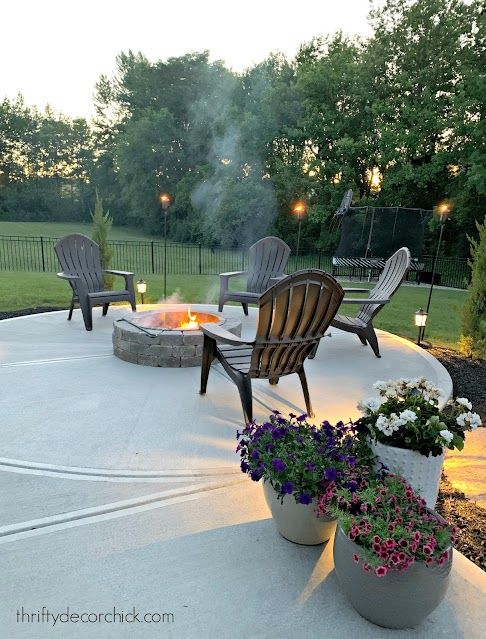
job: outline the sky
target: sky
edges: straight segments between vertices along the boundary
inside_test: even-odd
[[[91,117],[93,113],[93,91],[100,74],[114,74],[116,55],[122,51],[140,51],[152,61],[208,49],[212,60],[223,59],[228,67],[240,71],[263,60],[271,52],[279,51],[292,58],[296,53],[300,44],[320,35],[331,34],[339,30],[366,37],[371,34],[367,21],[369,0],[307,0],[303,3],[286,0],[246,0],[236,3],[229,0],[137,0],[129,3],[122,0],[85,0],[75,3],[69,0],[3,0],[0,10],[0,98],[14,98],[20,91],[28,104],[43,108],[47,105],[72,117]]]

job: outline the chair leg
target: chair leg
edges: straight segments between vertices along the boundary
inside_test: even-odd
[[[367,345],[367,341],[365,337],[362,334],[358,333],[357,335],[361,343],[365,346]]]
[[[88,332],[92,330],[92,308],[89,301],[86,297],[85,299],[80,299],[80,304],[82,312],[85,328]]]
[[[67,320],[69,321],[72,319],[73,309],[74,311],[74,306],[75,302],[74,301],[74,296],[71,301],[71,303]]]
[[[312,408],[308,387],[305,371],[303,367],[298,371],[298,374],[300,379],[303,392],[306,405],[307,413],[311,417],[315,417]]]
[[[272,385],[277,385],[279,381],[279,378],[277,377],[273,378],[269,378],[269,383]]]
[[[248,316],[248,304],[243,302],[241,302],[243,309],[245,315]]]
[[[212,339],[206,335],[204,335],[203,351],[201,369],[201,373],[200,394],[206,394],[207,384],[211,364],[215,356],[216,346],[216,342]]]
[[[373,351],[376,357],[380,358],[381,356],[379,350],[378,340],[374,329],[372,325],[369,325],[366,329],[365,335],[367,340]]]
[[[109,303],[105,303],[106,304],[103,304],[102,316],[106,316],[108,311],[109,305]]]
[[[234,380],[237,386],[240,396],[243,412],[245,423],[249,423],[253,420],[252,403],[252,392],[251,379],[244,375],[238,375]]]
[[[320,342],[319,340],[315,345],[310,352],[309,356],[308,354],[308,359],[314,359],[316,355]]]

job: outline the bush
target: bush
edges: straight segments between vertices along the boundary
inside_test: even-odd
[[[469,263],[472,271],[471,282],[469,286],[467,299],[463,309],[462,332],[459,342],[459,350],[465,355],[470,357],[486,359],[486,216],[483,223],[475,222],[480,236],[477,240],[468,236],[471,247],[471,259]]]
[[[101,266],[105,270],[110,268],[110,264],[113,253],[112,249],[108,246],[108,234],[112,227],[113,221],[108,211],[104,214],[103,207],[103,200],[96,191],[96,196],[94,213],[91,214],[93,225],[92,239],[97,243],[100,249]],[[109,290],[113,287],[113,276],[105,273],[104,278],[104,282],[105,288]]]

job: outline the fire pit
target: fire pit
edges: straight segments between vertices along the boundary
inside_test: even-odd
[[[122,319],[114,321],[113,342],[114,354],[122,360],[132,363],[157,367],[185,367],[201,365],[203,342],[203,334],[198,325],[205,323],[216,323],[239,337],[241,330],[241,320],[226,318],[221,315],[185,305],[164,305],[156,310],[136,314],[128,319]]]

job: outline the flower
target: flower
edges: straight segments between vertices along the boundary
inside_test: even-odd
[[[444,407],[439,405],[440,389],[423,377],[409,379],[401,378],[396,380],[378,381],[372,386],[379,392],[381,402],[377,408],[368,399],[358,404],[364,414],[356,421],[356,430],[362,438],[368,437],[372,442],[380,442],[387,445],[416,451],[426,456],[434,456],[441,455],[445,446],[451,449],[462,449],[464,445],[465,432],[473,430],[482,424],[478,413],[472,412],[472,406],[468,399],[463,397],[446,403]]]
[[[358,468],[365,458],[367,465],[373,460],[370,451],[356,435],[356,427],[351,423],[346,425],[341,422],[333,425],[326,421],[317,426],[309,423],[306,415],[301,416],[291,415],[286,419],[278,411],[274,411],[267,421],[260,424],[253,422],[248,424],[238,435],[237,451],[241,458],[240,466],[243,473],[247,473],[253,481],[263,480],[268,482],[281,498],[285,495],[292,495],[297,503],[307,504],[322,493],[328,494],[328,500],[334,496],[335,484],[349,467]]]
[[[447,445],[448,444],[453,440],[453,433],[446,429],[439,431],[439,435],[443,438]]]
[[[286,470],[287,466],[281,459],[277,458],[276,458],[272,460],[272,468],[278,472],[282,472]]]
[[[470,401],[466,398],[456,398],[456,400],[455,400],[457,404],[464,406],[470,411],[472,410],[472,405]]]
[[[368,411],[375,413],[379,408],[383,402],[379,398],[375,397],[371,397],[358,403],[357,407],[364,415]]]
[[[340,530],[360,548],[353,553],[362,561],[363,570],[367,572],[373,571],[377,577],[384,577],[390,571],[400,572],[406,570],[415,562],[421,562],[429,566],[445,564],[449,557],[449,550],[454,540],[454,530],[441,517],[428,510],[423,500],[407,483],[402,477],[390,474],[378,479],[361,467],[362,478],[358,490],[353,491],[343,483],[336,487],[333,498],[329,501],[322,496],[318,499],[317,514],[321,513],[321,505],[325,502],[327,514],[337,517]],[[375,497],[380,495],[381,501],[376,504]]]

